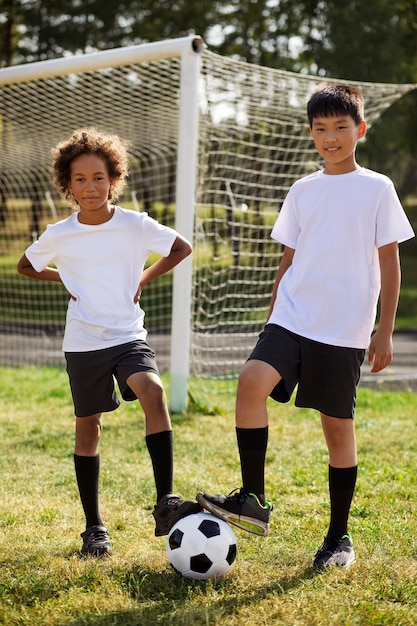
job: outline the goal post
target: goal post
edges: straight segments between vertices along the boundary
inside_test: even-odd
[[[194,244],[194,208],[195,204],[198,144],[199,100],[198,92],[200,71],[200,57],[193,54],[189,48],[182,50],[180,91],[176,199],[176,230]],[[193,270],[192,257],[188,256],[174,270],[171,346],[170,383],[170,409],[174,412],[181,412],[186,409],[188,402],[188,381],[190,370],[190,347],[192,322],[191,315]]]
[[[280,250],[270,238],[271,229],[287,192],[293,181],[321,166],[308,131],[305,109],[309,95],[323,78],[259,66],[210,52],[198,36],[193,36],[0,69],[0,365],[63,366],[62,339],[68,295],[61,284],[27,280],[17,275],[16,263],[27,246],[44,230],[47,224],[67,217],[72,210],[51,186],[50,149],[78,127],[93,125],[130,141],[130,175],[126,190],[117,203],[130,210],[144,211],[178,231],[193,243],[193,253],[168,274],[148,284],[141,297],[146,315],[145,323],[161,372],[170,372],[170,409],[178,413],[187,407],[188,389],[202,376],[236,377],[265,322],[275,275],[280,261]],[[417,86],[343,81],[357,86],[363,91],[368,127],[378,119],[386,108]]]
[[[180,57],[185,49],[189,52],[200,53],[203,47],[203,41],[200,36],[192,35],[191,36],[157,42],[140,44],[100,51],[93,53],[70,56],[49,60],[7,67],[0,70],[0,85],[44,79],[51,77],[78,73],[144,62],[155,61],[170,58]]]

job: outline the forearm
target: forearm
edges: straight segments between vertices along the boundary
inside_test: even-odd
[[[381,273],[380,316],[378,327],[375,333],[372,337],[369,347],[369,362],[372,367],[371,372],[376,373],[381,371],[391,363],[393,352],[393,347],[392,336],[394,327],[400,287],[401,275],[397,242],[378,249]]]
[[[29,261],[25,255],[23,255],[18,264],[17,269],[18,273],[32,279],[54,282],[62,282],[59,272],[56,268],[47,267],[40,272],[36,271]]]
[[[378,331],[388,334],[392,334],[394,329],[396,313],[397,311],[401,280],[401,272],[398,252],[398,248],[391,250],[391,254],[380,255],[381,263],[381,281],[380,304],[380,313],[378,327]]]
[[[175,256],[176,255],[167,257],[162,257],[143,271],[141,279],[141,284],[142,288],[153,280],[164,274],[168,272],[175,267],[178,263],[182,261],[184,257],[176,259]]]

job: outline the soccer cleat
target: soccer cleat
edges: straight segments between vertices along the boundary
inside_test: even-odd
[[[86,556],[90,556],[99,558],[111,556],[112,550],[112,545],[106,528],[102,525],[98,525],[87,528],[87,530],[81,534],[83,541],[83,545],[81,549],[81,553]]]
[[[338,539],[330,535],[327,535],[322,545],[315,556],[314,562],[314,566],[321,569],[332,566],[337,566],[347,568],[351,566],[355,561],[355,555],[352,540],[349,534],[346,534]]]
[[[257,496],[252,493],[248,493],[242,488],[233,490],[228,496],[224,495],[212,495],[205,493],[201,493],[197,494],[197,500],[200,505],[215,516],[246,531],[257,535],[264,536],[268,535],[268,526],[272,505],[267,501],[263,506]]]
[[[155,532],[155,536],[160,536],[167,535],[176,522],[180,519],[189,515],[201,512],[201,507],[196,501],[185,501],[175,494],[167,494],[156,504],[152,513],[156,523]]]

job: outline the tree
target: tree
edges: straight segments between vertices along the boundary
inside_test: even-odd
[[[215,21],[214,3],[209,0],[201,0],[197,3],[190,0],[180,0],[168,3],[164,0],[113,0],[107,3],[100,0],[68,0],[65,4],[60,0],[0,0],[0,36],[2,44],[0,48],[0,65],[5,66],[18,63],[36,61],[59,57],[66,53],[79,53],[187,35],[195,32],[204,36]]]
[[[313,26],[304,41],[305,49],[303,53],[306,59],[314,59],[314,64],[309,69],[325,76],[361,81],[401,83],[417,83],[417,3],[413,0],[351,0],[345,4],[334,0],[318,3]],[[417,135],[417,125],[415,113],[417,105],[417,90],[401,99],[385,112],[382,117],[368,133],[366,141],[360,144],[359,154],[363,163],[386,173],[394,179],[401,195],[417,192],[417,147],[414,139]]]
[[[11,65],[14,61],[15,50],[17,48],[19,36],[19,28],[21,24],[22,17],[20,9],[20,4],[19,0],[0,0],[0,67]]]
[[[206,33],[212,48],[222,54],[239,58],[256,64],[283,69],[297,69],[297,53],[293,45],[308,29],[317,1],[287,0],[231,0],[226,3],[222,2],[217,2],[216,40],[212,41],[212,34],[213,28]]]
[[[110,3],[102,0],[11,0],[0,0],[0,66],[59,57],[66,53],[74,54],[182,36],[194,33],[201,35],[214,51],[261,65],[361,81],[409,83],[417,82],[417,0],[276,0],[172,0],[114,0]],[[397,184],[409,190],[414,184],[417,192],[417,146],[413,139],[417,134],[415,115],[417,96],[414,92],[397,103],[383,115],[383,124],[376,124],[360,148],[366,163],[392,176]]]

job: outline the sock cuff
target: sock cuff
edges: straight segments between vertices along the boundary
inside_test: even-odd
[[[99,453],[93,456],[88,456],[78,455],[74,453],[74,461],[78,464],[86,464],[95,463],[99,462],[100,457]]]
[[[355,485],[357,477],[358,465],[348,468],[336,468],[329,465],[329,484],[333,487],[341,489],[346,489],[350,488]]]
[[[241,428],[236,427],[236,433],[238,444],[239,450],[252,451],[262,450],[266,448],[268,439],[268,426],[261,428],[251,428],[247,429]]]
[[[153,443],[157,443],[159,439],[160,441],[167,440],[172,440],[172,430],[165,430],[167,431],[162,431],[157,433],[153,433],[145,436],[145,440],[148,444],[148,442]]]

